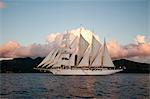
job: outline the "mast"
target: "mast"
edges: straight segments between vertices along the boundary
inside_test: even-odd
[[[70,58],[69,61],[69,66],[75,66],[75,53],[73,53]]]
[[[102,52],[102,56],[101,67],[103,68],[104,57],[105,45],[106,47],[105,37],[104,39],[104,43]]]

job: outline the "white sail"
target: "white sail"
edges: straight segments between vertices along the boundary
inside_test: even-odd
[[[62,63],[62,56],[61,54],[58,60],[58,62],[57,62],[54,64],[54,63],[50,65],[54,65],[52,67],[61,67]]]
[[[44,67],[49,64],[53,62],[56,56],[57,53],[58,55],[58,49],[56,49],[52,55],[49,61],[45,62],[42,67]]]
[[[56,55],[56,57],[52,63],[47,66],[47,68],[52,67],[50,66],[55,67],[61,67],[61,65],[68,66],[74,66],[75,64],[74,65],[75,59],[75,54],[72,54],[70,58],[70,54],[66,53],[68,54],[63,54],[61,51],[58,55],[57,57]]]
[[[37,67],[40,67],[41,66],[45,63],[50,60],[53,53],[54,53],[55,49],[52,49],[50,52],[44,59]]]
[[[47,68],[51,67],[53,64],[53,67],[60,67],[62,65],[58,63],[62,62],[61,61],[61,52],[58,52],[58,55],[55,57],[53,62],[46,67]]]
[[[107,46],[104,40],[103,54],[102,61],[103,59],[102,66],[103,67],[115,67],[113,63],[109,54]]]
[[[66,54],[62,54],[62,58],[64,59],[68,59],[69,61],[70,56],[67,52]]]
[[[98,52],[97,56],[96,57],[92,63],[91,66],[94,67],[95,66],[96,67],[101,66],[102,62],[102,54],[103,56],[102,50],[102,46],[101,48]]]
[[[99,50],[101,46],[101,43],[96,39],[94,35],[93,34],[92,39],[91,49],[90,58],[90,63],[91,65],[98,54]]]
[[[70,49],[72,53],[76,53],[78,44],[78,37],[76,36],[74,40],[73,40],[69,46]]]
[[[81,61],[78,66],[79,67],[85,66],[89,66],[89,60],[90,52],[90,48],[88,48],[85,53]]]
[[[61,64],[64,66],[69,66],[69,60],[62,60]]]
[[[69,47],[71,48],[75,48],[77,44],[77,35],[71,43]]]
[[[55,61],[52,61],[51,63],[45,66],[45,68],[48,68],[54,65],[55,63],[56,65]]]
[[[69,66],[75,66],[75,53],[73,53],[70,58],[69,61]]]
[[[68,45],[69,44],[68,40],[69,34],[68,33],[64,35],[63,38],[64,42],[63,40],[62,45],[66,45],[61,47],[61,51],[58,53],[62,55],[57,55],[54,59],[46,68],[48,68],[52,66],[53,67],[61,67],[61,65],[63,65],[68,66],[69,64],[68,60],[70,60],[70,54],[68,53],[73,53],[72,49],[74,48],[70,49],[72,48]],[[74,41],[74,39],[72,43],[73,45]],[[66,44],[67,43],[67,46]]]
[[[89,43],[85,40],[81,34],[80,33],[79,43],[78,54],[77,63],[78,65],[85,52],[89,45]]]
[[[108,67],[115,67],[113,63],[109,54],[108,49],[105,42],[104,43],[104,44],[101,48],[98,55],[96,57],[93,62],[91,66],[95,66]]]

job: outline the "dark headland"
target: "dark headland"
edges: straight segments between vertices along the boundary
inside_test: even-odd
[[[32,68],[36,67],[44,58],[39,57],[34,59],[28,57],[26,58],[16,58],[12,60],[1,60],[0,63],[0,73],[38,73],[41,72]],[[125,70],[124,68],[124,72],[123,70],[122,73],[150,73],[150,64],[145,63],[141,63],[135,62],[129,60],[123,59],[119,59],[121,60],[114,60],[113,63],[115,64],[116,68],[119,68],[120,66],[124,66]]]

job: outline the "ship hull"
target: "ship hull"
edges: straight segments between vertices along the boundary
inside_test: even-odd
[[[75,69],[49,69],[49,71],[53,73],[55,75],[108,75],[116,73],[122,71],[122,69],[116,69],[112,70],[114,69],[110,70],[105,69],[99,70],[92,70],[88,69],[90,70]]]

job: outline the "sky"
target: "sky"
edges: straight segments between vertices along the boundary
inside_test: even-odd
[[[0,51],[4,53],[9,53],[8,56],[10,55],[10,51],[6,51],[5,46],[8,50],[8,46],[12,48],[11,53],[14,53],[14,49],[23,49],[18,53],[24,52],[28,53],[29,48],[31,49],[33,46],[37,48],[45,47],[46,44],[48,44],[47,39],[52,39],[52,35],[65,32],[66,30],[70,30],[78,28],[82,26],[94,32],[99,37],[102,42],[105,37],[107,42],[113,42],[109,45],[114,47],[113,43],[118,44],[116,48],[120,48],[120,45],[125,47],[123,49],[127,46],[132,45],[136,41],[149,44],[146,46],[147,50],[150,49],[150,24],[149,26],[150,18],[149,20],[150,14],[150,0],[0,0],[0,20],[1,24],[0,25],[1,29],[0,30]],[[150,55],[149,53],[147,53],[147,56]],[[141,55],[140,53],[136,56]],[[23,56],[29,56],[25,55]]]
[[[81,23],[85,27],[95,32],[102,40],[105,36],[108,39],[114,39],[118,41],[122,44],[126,44],[132,41],[134,37],[138,34],[149,36],[148,25],[148,0],[2,0],[5,6],[1,11],[2,32],[1,30],[2,41],[1,44],[5,43],[11,40],[17,41],[24,45],[28,45],[32,43],[45,43],[45,39],[48,34],[58,32],[63,32],[67,30],[80,27]]]

